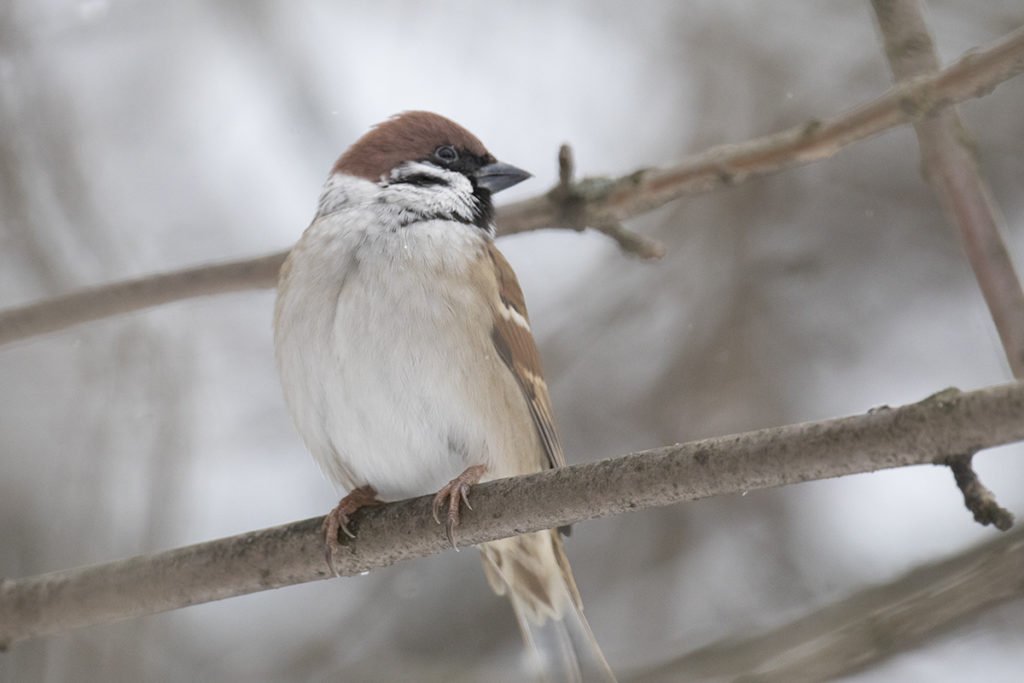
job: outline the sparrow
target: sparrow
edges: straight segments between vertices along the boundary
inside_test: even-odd
[[[452,542],[473,484],[563,466],[565,462],[522,291],[512,268],[495,245],[493,195],[530,177],[528,172],[497,160],[471,132],[443,116],[425,111],[408,111],[375,126],[341,155],[325,182],[314,219],[290,253],[280,272],[274,322],[275,355],[286,402],[299,434],[326,476],[348,493],[325,518],[324,529],[328,564],[352,515],[363,506],[434,493],[434,513]],[[580,596],[558,531],[552,529],[479,545],[488,582],[496,593],[509,596],[526,643],[540,658],[547,676],[562,680],[615,680],[582,613]]]

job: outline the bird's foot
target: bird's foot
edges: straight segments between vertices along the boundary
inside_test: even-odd
[[[487,469],[485,465],[475,465],[470,467],[439,490],[433,500],[432,510],[434,519],[438,524],[442,523],[440,515],[442,509],[447,508],[445,527],[446,537],[457,552],[455,529],[459,526],[461,513],[461,506],[463,502],[468,509],[472,509],[468,498],[468,494],[471,487],[479,482]]]
[[[353,490],[340,500],[338,504],[325,517],[322,527],[325,537],[325,559],[332,573],[337,575],[333,559],[336,553],[340,550],[339,531],[343,532],[350,538],[356,537],[347,526],[351,515],[363,507],[374,506],[382,504],[376,497],[376,490],[370,484]]]

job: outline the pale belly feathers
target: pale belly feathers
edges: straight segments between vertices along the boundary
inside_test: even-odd
[[[491,314],[485,295],[466,285],[467,271],[480,254],[485,238],[472,226],[436,221],[390,231],[373,232],[345,227],[359,224],[358,217],[335,216],[313,226],[294,251],[278,301],[277,356],[286,398],[300,433],[326,475],[345,490],[370,483],[384,501],[434,492],[470,465],[487,464],[486,480],[540,469],[540,444],[519,387],[495,351],[491,337]]]

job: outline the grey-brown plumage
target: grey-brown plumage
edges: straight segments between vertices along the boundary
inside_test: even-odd
[[[493,242],[491,195],[527,177],[526,172],[496,161],[475,136],[448,119],[426,112],[409,112],[378,125],[344,153],[336,164],[321,196],[319,212],[282,269],[275,320],[277,359],[288,405],[301,435],[326,474],[349,493],[327,519],[325,530],[329,553],[349,516],[362,505],[436,492],[435,513],[455,534],[463,499],[476,481],[530,473],[565,464],[523,297],[514,273]],[[541,657],[552,680],[614,680],[582,614],[580,597],[558,531],[544,531],[481,545],[486,575],[495,591],[510,598],[525,639]]]

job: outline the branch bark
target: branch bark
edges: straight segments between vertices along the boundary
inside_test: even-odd
[[[997,329],[1013,375],[1018,379],[1024,378],[1024,292],[1001,234],[1006,221],[993,199],[991,190],[979,169],[968,131],[953,105],[932,118],[914,124],[921,152],[923,173],[950,222],[959,229],[967,255]],[[922,0],[871,0],[883,39],[886,54],[896,81],[905,81],[938,72],[941,65],[924,16]],[[1013,515],[998,504],[990,491],[981,484],[972,466],[972,452],[950,459],[950,466],[967,506],[980,524],[992,524],[1004,531],[1012,527]]]
[[[887,658],[924,643],[959,626],[991,608],[1024,598],[1024,532],[1018,530],[944,561],[920,567],[889,583],[876,586],[760,635],[737,642],[718,643],[693,652],[630,679],[636,683],[685,680],[691,683],[741,680],[747,683],[800,683],[833,680],[867,668]]]
[[[0,346],[15,341],[60,330],[75,325],[189,298],[246,290],[275,287],[278,273],[288,252],[282,252],[256,258],[203,266],[139,278],[86,289],[33,304],[0,312]]]
[[[955,455],[1024,440],[1024,382],[964,393],[946,390],[915,404],[851,417],[787,426],[654,449],[608,460],[477,485],[473,491],[474,509],[464,513],[459,541],[460,547],[647,507],[902,466],[941,463]],[[119,562],[0,582],[0,644],[97,624],[329,577],[322,553],[321,517]],[[356,535],[333,560],[340,575],[353,575],[404,560],[436,553],[450,547],[443,530],[432,521],[430,495],[361,511],[352,522]]]
[[[1024,27],[984,47],[971,51],[942,71],[919,76],[848,112],[826,120],[812,120],[787,130],[740,144],[719,146],[669,167],[641,169],[617,178],[594,177],[571,183],[569,193],[561,182],[546,194],[499,208],[498,218],[499,233],[506,235],[553,226],[580,230],[593,225],[629,246],[632,235],[623,232],[620,223],[680,197],[734,185],[752,178],[831,157],[846,146],[899,125],[927,120],[954,103],[989,94],[996,86],[1024,70]],[[273,287],[284,252],[245,261],[202,267],[98,287],[0,312],[0,345],[113,315],[134,311],[180,299],[243,289]],[[632,241],[636,251],[657,255],[656,244]]]
[[[985,486],[981,482],[973,466],[974,452],[948,459],[945,464],[949,466],[958,487],[963,495],[965,506],[971,511],[976,522],[984,526],[991,525],[1002,531],[1007,531],[1013,526],[1014,520],[1013,514],[998,503],[993,493]]]
[[[922,170],[951,223],[959,229],[969,259],[997,329],[1014,377],[1024,379],[1024,292],[1001,234],[1005,220],[992,198],[991,190],[979,170],[970,136],[955,107],[949,107],[932,119],[916,122],[914,126],[922,156]],[[885,50],[895,79],[900,82],[939,72],[940,62],[926,24],[921,0],[871,0],[884,40]]]

